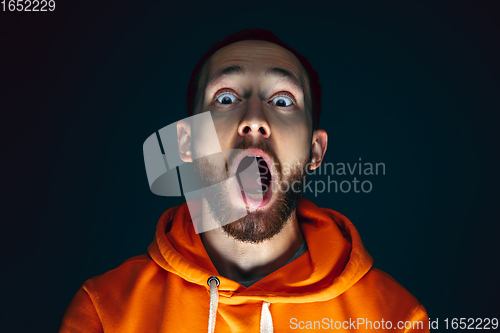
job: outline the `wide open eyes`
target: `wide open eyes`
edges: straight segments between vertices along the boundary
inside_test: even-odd
[[[230,92],[226,91],[220,93],[216,96],[216,100],[221,104],[227,105],[236,103],[238,100],[234,94]]]
[[[290,96],[282,94],[280,94],[272,99],[270,102],[273,105],[279,107],[286,107],[291,105],[295,102],[293,98]]]
[[[295,98],[291,94],[284,92],[280,92],[273,97],[268,102],[274,106],[281,107],[287,107],[296,103]],[[219,103],[223,105],[229,105],[237,103],[241,100],[236,97],[234,92],[226,90],[227,91],[222,91],[216,95],[215,100]]]

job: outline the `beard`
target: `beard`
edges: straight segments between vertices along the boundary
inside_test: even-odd
[[[274,152],[265,141],[253,142],[246,140],[236,145],[234,149],[258,148],[265,152],[270,158],[276,169],[276,180],[272,195],[275,200],[263,209],[258,209],[251,213],[247,211],[247,215],[233,222],[231,219],[233,210],[228,193],[227,184],[222,182],[229,178],[228,165],[234,162],[235,153],[228,157],[224,168],[211,162],[209,158],[193,158],[194,168],[204,189],[204,197],[207,201],[210,214],[221,226],[224,232],[238,241],[250,243],[260,243],[273,237],[281,231],[296,208],[299,201],[302,196],[303,186],[302,177],[307,178],[306,169],[312,157],[312,147],[310,147],[308,156],[303,157],[284,173],[282,164]],[[221,186],[209,186],[217,183]]]

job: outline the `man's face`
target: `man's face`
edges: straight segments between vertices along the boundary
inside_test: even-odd
[[[203,128],[192,127],[193,156],[196,170],[205,187],[236,175],[238,181],[219,188],[206,197],[212,214],[222,224],[229,218],[228,214],[234,206],[251,213],[240,220],[222,226],[228,234],[242,241],[259,242],[270,238],[280,231],[295,209],[301,192],[301,181],[312,155],[312,120],[309,85],[307,74],[297,58],[289,51],[275,44],[262,41],[241,41],[218,50],[205,64],[200,79],[196,113],[210,111],[224,156],[224,161],[208,158],[195,159],[210,147],[201,139]],[[249,174],[242,171],[245,165],[253,161],[258,164],[260,173]]]

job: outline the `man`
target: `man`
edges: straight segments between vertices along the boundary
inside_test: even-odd
[[[429,331],[426,310],[412,295],[388,275],[372,267],[373,260],[364,248],[356,230],[349,220],[337,212],[320,208],[300,196],[301,177],[321,164],[327,148],[327,132],[318,128],[321,103],[321,93],[317,75],[305,58],[286,45],[270,32],[258,29],[247,29],[228,37],[211,48],[194,69],[188,91],[188,115],[197,115],[209,110],[223,155],[222,159],[204,153],[214,144],[204,138],[204,127],[184,121],[177,122],[178,151],[183,162],[192,162],[203,188],[211,188],[201,202],[198,214],[186,204],[167,210],[160,219],[155,238],[146,255],[131,258],[117,268],[85,282],[66,311],[60,332],[201,332],[287,332],[295,329],[361,331],[386,330],[404,332]],[[196,220],[215,222],[219,227],[196,231]],[[245,174],[245,167],[257,162],[260,175]],[[245,211],[244,216],[234,221],[236,211]]]

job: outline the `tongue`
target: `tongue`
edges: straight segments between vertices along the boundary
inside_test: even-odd
[[[257,194],[261,193],[262,189],[262,185],[260,183],[260,176],[255,176],[243,174],[240,174],[240,185],[245,192],[251,194]]]
[[[259,165],[263,163],[257,159],[262,159],[251,156],[247,157],[243,158],[238,168],[237,173],[240,185],[245,192],[249,194],[262,194],[263,188],[262,184],[265,184],[266,179],[260,178],[263,176],[259,170]]]

